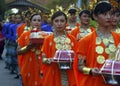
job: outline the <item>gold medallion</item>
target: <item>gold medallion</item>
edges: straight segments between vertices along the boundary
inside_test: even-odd
[[[114,40],[112,36],[109,37],[109,42],[112,43],[114,43]]]
[[[105,50],[106,54],[110,54],[111,53],[109,49],[110,48],[105,48]]]
[[[110,44],[109,46],[109,50],[112,52],[115,52],[116,50],[116,46],[114,44]]]
[[[115,59],[115,53],[110,53],[108,58],[111,59]]]
[[[85,33],[80,33],[80,36],[83,37],[85,36]]]
[[[99,43],[100,45],[102,41],[100,37],[96,37],[96,42],[97,46]]]
[[[106,46],[109,44],[109,40],[106,38],[105,39],[104,37],[103,42]]]
[[[66,50],[71,50],[71,46],[69,45],[65,45],[64,48]]]
[[[80,31],[80,33],[83,33],[84,31],[85,30],[81,28]]]
[[[54,40],[56,43],[59,43],[60,41],[58,37],[55,37]]]
[[[68,38],[66,38],[65,41],[66,43],[70,43],[70,39]]]
[[[116,29],[115,31],[116,33],[120,33],[120,29]]]
[[[63,49],[62,48],[61,44],[57,43],[56,45],[56,49],[59,50]]]
[[[96,46],[96,50],[97,54],[102,54],[104,52],[104,48],[101,46]]]
[[[91,29],[87,29],[87,32],[90,33],[92,32]]]
[[[105,61],[105,57],[101,55],[98,55],[97,57],[97,61],[99,64],[103,64]]]

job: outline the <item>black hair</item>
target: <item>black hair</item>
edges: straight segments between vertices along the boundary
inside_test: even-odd
[[[111,10],[112,8],[111,4],[107,2],[103,1],[101,1],[101,2],[97,4],[93,12],[93,13],[96,17],[97,15],[105,13]]]
[[[112,9],[112,14],[118,13],[119,16],[120,14],[120,9],[117,7],[116,7]]]
[[[70,9],[69,8],[68,13],[72,14],[76,14],[76,11],[78,10],[74,9]]]
[[[59,11],[55,12],[52,16],[51,19],[52,23],[53,21],[56,17],[64,15],[62,16],[64,16],[66,21],[67,21],[67,17],[65,13],[61,11]]]
[[[25,16],[26,17],[32,13],[30,11],[26,11]]]
[[[83,13],[90,15],[88,16],[91,16],[91,12],[90,11],[85,9],[86,10],[82,10],[79,14],[80,17]]]
[[[15,14],[15,16],[18,15],[20,15],[21,19],[24,20],[23,17],[22,13],[20,12],[19,12]]]
[[[39,15],[40,15],[41,19],[42,17],[40,14],[36,13],[34,15],[33,13],[30,17],[30,22],[34,16]]]

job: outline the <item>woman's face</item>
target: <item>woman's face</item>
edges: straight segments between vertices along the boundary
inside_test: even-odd
[[[80,18],[81,24],[89,25],[90,21],[90,16],[88,14],[84,13],[78,18]]]
[[[107,27],[112,24],[110,23],[111,19],[111,13],[109,12],[107,12],[103,14],[98,14],[95,18],[95,19],[99,25],[99,26],[106,27]]]
[[[74,14],[70,14],[70,19],[72,22],[76,21],[76,15]]]
[[[16,15],[15,18],[15,22],[18,24],[22,22],[22,16],[20,15]]]
[[[120,17],[119,13],[115,13],[111,15],[111,25],[113,26],[117,26],[119,22],[120,18]]]
[[[60,16],[59,16],[54,19],[53,20],[53,26],[57,31],[61,31],[65,30],[66,24],[67,22],[64,16],[62,15]]]
[[[35,28],[40,28],[41,24],[41,16],[39,15],[34,15],[31,20],[31,26]]]

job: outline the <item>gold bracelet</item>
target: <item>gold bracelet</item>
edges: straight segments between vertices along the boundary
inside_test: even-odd
[[[47,58],[43,58],[43,63],[47,63],[48,59]]]
[[[20,49],[22,51],[23,51],[27,49],[27,46],[25,46]]]
[[[90,74],[91,68],[85,67],[84,66],[82,70],[84,74]]]

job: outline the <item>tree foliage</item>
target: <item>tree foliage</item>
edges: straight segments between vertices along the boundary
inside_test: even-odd
[[[66,8],[70,5],[68,4],[76,3],[77,0],[51,0],[51,3],[50,3],[46,6],[51,9],[51,8],[55,8],[56,5],[62,6]]]
[[[5,1],[6,0],[0,0],[0,14],[2,18],[4,17],[4,13],[6,8]]]

